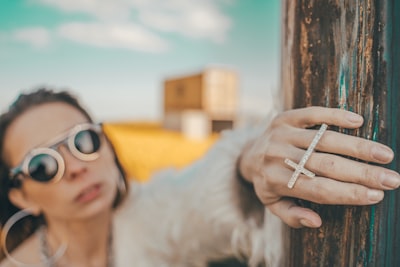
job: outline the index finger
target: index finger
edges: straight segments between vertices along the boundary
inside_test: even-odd
[[[329,125],[333,125],[345,128],[353,129],[361,126],[363,122],[363,117],[356,113],[342,109],[315,106],[309,107],[289,110],[281,114],[280,118],[284,120],[288,123],[294,126],[302,128],[306,128],[325,123]]]

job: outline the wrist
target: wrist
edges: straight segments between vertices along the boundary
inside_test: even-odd
[[[263,223],[264,211],[264,206],[258,197],[255,191],[254,185],[249,179],[244,177],[240,169],[241,157],[239,157],[236,163],[236,167],[235,174],[236,174],[235,181],[237,185],[236,188],[236,193],[238,197],[239,201],[239,209],[241,210],[242,214],[245,219],[254,218],[258,226]]]
[[[249,190],[254,191],[254,186],[250,178],[246,178],[243,174],[242,169],[242,164],[241,166],[242,160],[242,156],[239,156],[239,157],[236,163],[236,176],[238,180],[241,185]]]

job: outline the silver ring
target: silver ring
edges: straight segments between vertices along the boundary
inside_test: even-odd
[[[290,179],[287,185],[288,188],[292,189],[298,178],[301,173],[311,178],[315,177],[314,173],[304,168],[304,166],[308,160],[322,136],[327,129],[328,125],[324,123],[323,123],[317,133],[314,137],[310,145],[301,159],[299,163],[300,164],[297,164],[289,159],[286,158],[284,162],[291,167],[295,169],[295,170]]]

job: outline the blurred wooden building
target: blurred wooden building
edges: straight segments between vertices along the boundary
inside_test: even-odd
[[[220,68],[208,68],[201,72],[185,76],[169,78],[164,81],[164,120],[163,124],[165,128],[185,132],[191,135],[202,135],[212,132],[219,132],[225,129],[229,129],[233,128],[236,120],[238,101],[238,78],[236,72],[228,69]]]

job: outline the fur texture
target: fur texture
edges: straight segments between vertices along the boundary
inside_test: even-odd
[[[284,235],[286,228],[279,219],[258,203],[249,203],[248,199],[256,199],[247,194],[254,194],[239,189],[244,186],[237,176],[236,169],[236,162],[244,145],[252,138],[259,135],[269,123],[263,123],[264,127],[254,128],[226,133],[216,145],[209,151],[205,157],[182,171],[170,170],[157,174],[150,182],[143,184],[133,183],[130,196],[126,201],[116,212],[114,224],[114,247],[117,267],[127,267],[131,266],[148,267],[179,266],[205,267],[209,262],[234,256],[245,260],[250,267],[261,266],[276,267],[281,266],[282,254],[284,243]],[[247,209],[253,209],[250,213]]]

